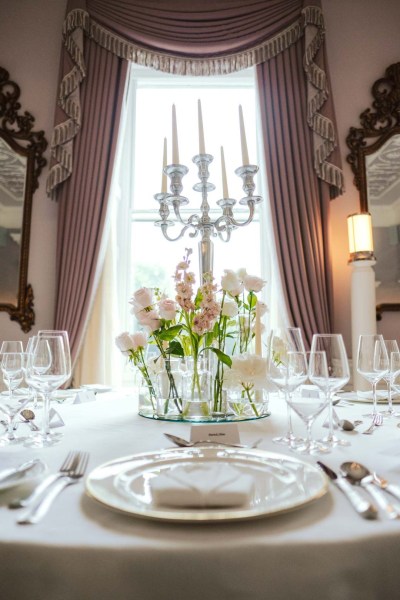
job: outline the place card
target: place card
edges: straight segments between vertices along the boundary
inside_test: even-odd
[[[193,425],[191,428],[190,437],[190,441],[195,442],[205,441],[222,442],[225,444],[236,444],[240,443],[240,437],[238,427],[238,425],[234,423],[223,423],[219,424],[209,424]]]

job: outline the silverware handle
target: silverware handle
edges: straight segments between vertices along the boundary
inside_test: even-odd
[[[377,518],[377,510],[375,506],[364,498],[346,479],[342,478],[338,478],[335,482],[337,486],[346,496],[352,505],[355,510],[364,518],[369,519],[373,519]]]
[[[394,519],[400,517],[400,513],[398,509],[389,501],[381,489],[377,488],[372,482],[370,483],[365,483],[364,487],[370,494],[380,508],[385,511],[389,518]]]
[[[45,490],[61,477],[61,474],[56,473],[47,477],[34,489],[30,495],[25,498],[13,501],[9,504],[9,508],[25,508],[31,506],[41,495]]]
[[[400,486],[393,484],[387,484],[384,489],[386,491],[394,497],[400,500]]]
[[[74,481],[67,477],[60,478],[52,485],[44,496],[40,497],[38,501],[30,507],[28,511],[23,514],[17,521],[20,524],[33,524],[38,522],[47,512],[55,499],[64,488]]]

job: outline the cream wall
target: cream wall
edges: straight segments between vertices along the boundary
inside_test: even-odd
[[[350,337],[350,269],[347,265],[347,243],[346,220],[347,215],[358,210],[358,193],[352,183],[352,174],[345,160],[347,149],[345,139],[350,126],[357,125],[360,112],[371,104],[370,89],[372,83],[383,74],[387,65],[400,60],[400,2],[396,0],[322,0],[327,30],[328,54],[346,182],[346,194],[332,202],[331,230],[335,301],[335,330],[343,332],[349,353],[351,348]],[[50,143],[55,102],[62,22],[67,0],[0,0],[0,65],[7,69],[22,89],[21,103],[24,109],[32,112],[36,119],[36,128],[45,130]],[[40,179],[40,186],[34,195],[31,238],[31,248],[28,280],[32,285],[35,293],[36,329],[52,327],[55,295],[55,252],[57,205],[46,197],[45,190],[46,167]],[[0,339],[21,339],[26,338],[17,324],[10,321],[7,313],[0,313]],[[397,324],[397,335],[400,339],[399,315],[386,313],[382,322],[391,336]]]

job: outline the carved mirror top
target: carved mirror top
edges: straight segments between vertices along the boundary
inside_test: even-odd
[[[366,174],[366,161],[365,157],[375,152],[396,134],[400,134],[400,63],[395,63],[386,69],[385,76],[377,80],[372,87],[372,93],[373,99],[372,106],[361,113],[360,118],[361,127],[354,127],[350,128],[346,141],[351,151],[347,158],[354,174],[354,183],[360,191],[361,211],[368,211],[368,184]],[[395,140],[385,148],[386,158],[390,157],[394,159],[394,152],[398,155],[399,142]],[[374,189],[378,185],[383,186],[382,177],[383,171],[378,172],[377,167],[374,175],[368,176]],[[392,169],[391,178],[395,177]]]
[[[19,85],[9,79],[9,73],[0,66],[0,266],[2,274],[0,285],[0,311],[7,311],[12,320],[18,321],[23,331],[27,332],[31,329],[35,319],[33,308],[33,289],[27,282],[29,251],[32,196],[38,185],[38,178],[47,161],[43,156],[47,143],[43,131],[34,131],[34,117],[28,111],[21,112]]]

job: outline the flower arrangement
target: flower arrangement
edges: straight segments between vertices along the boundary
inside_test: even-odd
[[[169,298],[158,289],[141,288],[134,293],[130,301],[133,313],[143,331],[132,334],[125,332],[116,337],[117,346],[139,370],[147,386],[153,408],[157,401],[157,387],[154,382],[154,374],[161,369],[165,371],[169,381],[169,392],[163,402],[162,413],[166,414],[172,401],[178,414],[183,418],[189,414],[190,402],[197,402],[200,418],[207,418],[224,413],[224,393],[239,383],[233,376],[238,373],[239,357],[245,353],[247,362],[254,362],[254,369],[258,372],[257,381],[246,380],[242,390],[247,393],[247,399],[252,390],[261,389],[261,366],[265,364],[262,358],[251,354],[251,346],[256,334],[261,335],[261,324],[256,332],[256,316],[261,317],[267,310],[267,306],[256,297],[266,283],[261,278],[249,275],[244,268],[238,271],[225,270],[218,287],[211,274],[204,275],[201,285],[196,289],[195,275],[190,270],[191,249],[186,249],[185,255],[176,267],[174,276],[176,294],[174,299]],[[181,359],[183,381],[188,383],[183,391],[170,367],[172,357]],[[150,360],[145,357],[150,346],[156,347],[156,356]],[[204,372],[210,376],[204,386]],[[191,366],[190,374],[188,370],[189,361]]]

